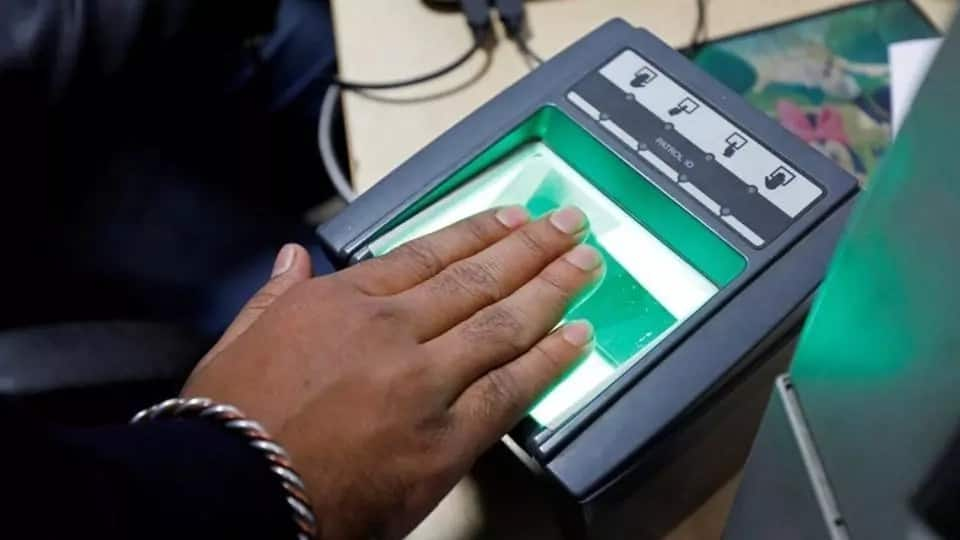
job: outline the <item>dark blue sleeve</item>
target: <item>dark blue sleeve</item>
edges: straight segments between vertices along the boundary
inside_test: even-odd
[[[134,426],[124,425],[85,430],[47,430],[9,412],[0,410],[4,435],[0,447],[0,485],[5,535],[16,530],[10,538],[176,539],[181,540],[222,538],[245,539],[295,539],[296,530],[279,481],[270,471],[266,460],[236,435],[202,420],[166,420]]]

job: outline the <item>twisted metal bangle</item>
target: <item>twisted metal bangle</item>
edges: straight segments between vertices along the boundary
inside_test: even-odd
[[[274,442],[270,436],[258,422],[248,419],[234,406],[218,404],[208,398],[173,398],[140,411],[129,422],[135,424],[166,418],[201,418],[221,424],[230,431],[243,436],[253,448],[263,455],[270,465],[271,472],[278,477],[286,493],[285,500],[292,512],[294,521],[298,530],[297,540],[311,540],[315,538],[317,530],[317,522],[302,479],[293,468],[288,454],[281,446]]]

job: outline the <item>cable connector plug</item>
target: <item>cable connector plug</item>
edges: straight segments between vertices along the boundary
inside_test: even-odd
[[[492,22],[490,16],[490,9],[487,0],[460,0],[461,8],[467,20],[467,23],[473,35],[476,44],[480,46],[485,46],[492,35]]]
[[[509,38],[517,41],[526,39],[526,17],[523,4],[523,0],[496,0],[495,5],[498,11],[499,17],[505,28]]]

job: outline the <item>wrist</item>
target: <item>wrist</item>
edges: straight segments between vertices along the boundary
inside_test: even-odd
[[[275,441],[258,422],[247,419],[236,407],[216,403],[206,398],[174,398],[141,411],[131,419],[131,424],[141,424],[168,419],[194,419],[216,425],[245,443],[261,456],[263,467],[271,473],[273,480],[282,487],[284,501],[297,530],[296,540],[308,540],[316,537],[317,523],[310,499],[302,479],[294,468],[289,455],[283,447]]]

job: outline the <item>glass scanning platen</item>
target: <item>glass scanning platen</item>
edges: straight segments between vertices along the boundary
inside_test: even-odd
[[[521,142],[491,165],[374,241],[370,247],[372,255],[381,255],[408,241],[437,230],[473,214],[494,207],[518,204],[526,207],[535,219],[566,205],[575,205],[585,212],[590,222],[590,234],[585,241],[598,249],[604,258],[606,270],[602,278],[569,307],[564,320],[586,319],[594,324],[596,337],[595,348],[568,374],[540,399],[529,414],[542,426],[555,426],[581,407],[626,369],[638,361],[673,329],[703,306],[725,283],[717,284],[642,224],[642,216],[633,217],[616,204],[551,148],[543,138]],[[633,170],[629,179],[619,175],[606,179],[650,183]],[[651,204],[652,195],[644,201],[650,212],[663,213],[663,208]],[[677,205],[657,191],[665,204]],[[605,147],[597,149],[615,158]]]

